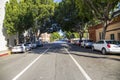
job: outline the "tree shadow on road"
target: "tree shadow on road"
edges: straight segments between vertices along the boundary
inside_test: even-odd
[[[113,60],[120,61],[120,57],[118,60],[118,58],[114,58],[106,56],[98,56],[90,55],[86,55],[80,54],[72,53],[70,54],[75,55],[83,57],[91,58],[102,59],[106,59]]]
[[[64,48],[67,48],[70,52],[70,54],[82,57],[92,58],[101,59],[107,59],[111,60],[120,61],[120,56],[119,58],[120,54],[115,54],[103,55],[99,52],[97,51],[93,51],[89,48],[81,48],[81,47],[70,44],[69,45],[67,44],[52,44],[52,45],[46,45],[42,47],[38,48],[37,48],[31,51],[29,54],[31,53],[31,54],[35,53],[33,54],[42,54],[45,50],[49,48],[49,46],[51,46],[50,47],[49,51],[44,54],[47,55],[48,55],[52,53],[53,55],[53,53],[57,54],[61,54],[68,55],[68,52],[67,54]],[[111,57],[111,56],[115,56],[116,57]]]
[[[95,51],[93,51],[89,48],[81,48],[80,46],[70,45],[72,44],[68,45],[71,46],[67,49],[72,53],[70,54],[83,57],[93,58],[100,59],[107,59],[111,60],[120,61],[120,54],[112,54],[102,55],[101,52]],[[74,51],[75,51],[75,52],[74,53]],[[114,57],[113,58],[113,56],[114,56]]]

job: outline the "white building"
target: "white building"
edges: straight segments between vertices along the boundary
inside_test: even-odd
[[[9,49],[8,48],[7,46],[9,45],[13,46],[14,44],[14,40],[16,36],[8,36],[4,27],[3,28],[3,23],[5,15],[5,7],[6,1],[9,1],[7,0],[0,0],[0,51],[4,51]]]

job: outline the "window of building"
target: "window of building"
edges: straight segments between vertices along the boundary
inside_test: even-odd
[[[114,34],[111,34],[110,36],[111,40],[114,40]]]

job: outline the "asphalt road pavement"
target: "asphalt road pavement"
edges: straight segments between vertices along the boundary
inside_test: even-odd
[[[0,80],[120,80],[120,55],[116,54],[117,55],[110,54],[112,55],[104,55],[100,54],[100,52],[91,51],[91,49],[87,49],[81,48],[78,46],[73,45],[65,43],[59,42],[61,43],[54,42],[56,43],[46,44],[42,47],[34,49],[31,51],[24,53],[20,53],[9,55],[11,56],[0,57]]]

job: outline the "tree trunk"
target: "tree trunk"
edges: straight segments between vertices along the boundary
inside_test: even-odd
[[[82,39],[81,34],[82,33],[79,33],[80,41]]]
[[[107,21],[104,21],[103,23],[103,27],[102,38],[104,41],[106,34],[106,32],[108,25]]]
[[[80,40],[82,40],[83,36],[83,32],[79,32]]]

